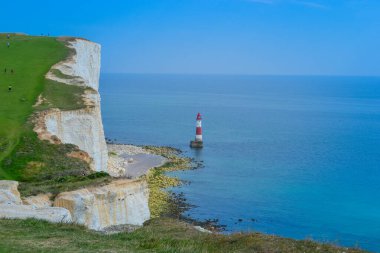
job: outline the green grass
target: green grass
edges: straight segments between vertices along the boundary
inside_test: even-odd
[[[30,131],[25,133],[21,138],[19,144],[14,151],[11,156],[4,159],[4,165],[11,168],[12,178],[20,182],[19,190],[23,196],[35,195],[41,193],[51,193],[55,195],[61,192],[80,188],[88,185],[101,184],[110,182],[110,177],[105,173],[94,173],[86,162],[80,159],[68,157],[67,154],[80,151],[77,146],[68,144],[64,145],[51,144],[47,141],[43,141],[39,140],[34,132]]]
[[[44,89],[44,76],[53,64],[65,58],[68,52],[64,44],[53,38],[41,37],[19,36],[12,36],[10,40],[10,48],[7,47],[7,40],[5,35],[0,35],[0,118],[0,161],[10,154],[17,144],[23,132],[23,126],[33,111],[32,105],[35,103],[38,96]],[[0,177],[8,178],[7,174],[1,166],[0,169]],[[12,92],[8,92],[8,85],[12,85]],[[14,74],[10,73],[13,68]],[[7,72],[3,72],[6,67]]]
[[[78,86],[72,85],[65,85],[61,83],[51,80],[44,80],[44,89],[42,93],[42,96],[44,100],[42,104],[36,107],[37,110],[44,110],[52,108],[58,108],[62,110],[75,110],[80,109],[85,107],[85,106],[81,97],[84,93],[86,88]]]
[[[86,88],[73,85],[68,85],[45,79],[45,75],[54,64],[65,59],[74,52],[65,46],[66,41],[50,37],[11,36],[9,49],[6,44],[8,40],[5,35],[0,34],[0,171],[0,179],[16,180],[20,182],[20,192],[25,196],[49,192],[55,194],[62,191],[77,189],[85,186],[110,182],[110,177],[104,173],[93,173],[87,163],[77,158],[67,157],[69,153],[79,151],[75,145],[55,145],[39,140],[37,136],[33,131],[33,125],[30,120],[33,112],[54,108],[58,108],[62,110],[73,110],[85,107],[82,98]],[[41,93],[44,99],[42,104],[34,108],[37,98]],[[8,93],[8,85],[12,85],[12,91]],[[55,71],[62,77],[63,73]]]
[[[109,235],[104,235],[89,231],[79,225],[61,224],[51,224],[43,221],[29,220],[0,220],[0,252],[82,252],[142,252],[177,253],[186,252],[190,253],[213,252],[221,253],[226,252],[230,253],[237,252],[288,253],[309,253],[313,252],[330,253],[354,253],[365,252],[360,250],[340,248],[325,244],[319,244],[309,240],[298,241],[259,233],[226,235],[200,233],[191,226],[182,222],[170,219],[155,219],[150,221],[143,227],[132,233],[124,233]]]

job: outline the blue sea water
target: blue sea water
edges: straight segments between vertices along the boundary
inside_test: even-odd
[[[199,219],[217,218],[230,232],[243,231],[256,231],[299,239],[311,238],[323,242],[330,242],[346,246],[357,246],[380,253],[380,78],[372,77],[299,77],[188,75],[138,75],[104,74],[101,79],[102,112],[106,136],[124,143],[166,145],[182,149],[186,155],[204,162],[204,168],[177,173],[180,178],[192,182],[176,190],[184,193],[190,203],[198,206],[187,213],[192,217]],[[203,133],[205,147],[201,150],[191,150],[188,146],[195,133],[195,117],[199,111],[203,116]]]

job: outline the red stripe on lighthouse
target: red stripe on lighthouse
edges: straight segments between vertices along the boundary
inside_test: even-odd
[[[195,141],[198,142],[202,142],[202,118],[200,113],[197,114],[196,125],[196,132]]]
[[[202,118],[200,113],[197,114],[196,123],[196,131],[195,140],[190,142],[190,147],[193,148],[202,148],[203,146],[202,129]]]

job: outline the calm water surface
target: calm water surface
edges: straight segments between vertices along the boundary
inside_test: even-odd
[[[380,252],[380,78],[360,77],[272,77],[226,76],[156,75],[130,75],[108,74],[101,77],[102,111],[106,136],[124,143],[166,145],[182,149],[187,155],[204,162],[205,167],[201,169],[176,173],[182,179],[191,181],[191,185],[186,185],[177,190],[185,193],[189,202],[198,206],[187,213],[197,219],[219,218],[221,224],[227,225],[228,231],[257,231],[300,239],[308,238],[350,246],[356,245],[369,250]],[[188,149],[188,143],[195,135],[195,117],[197,112],[202,112],[205,148],[200,151]]]

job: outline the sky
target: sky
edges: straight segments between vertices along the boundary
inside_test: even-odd
[[[376,76],[380,75],[380,0],[178,0],[105,0],[80,1],[76,0],[54,1],[11,0],[1,2],[0,28],[1,32],[22,32],[33,35],[48,34],[56,36],[66,35],[83,37],[102,44],[102,73],[165,73],[188,74],[238,74],[261,75],[355,75]]]

